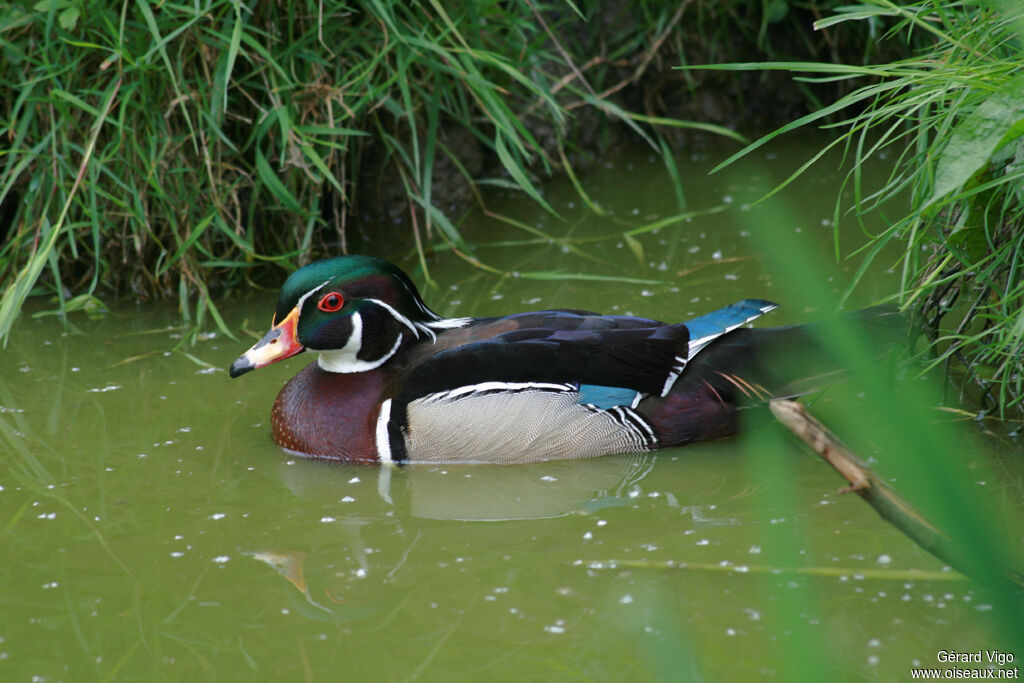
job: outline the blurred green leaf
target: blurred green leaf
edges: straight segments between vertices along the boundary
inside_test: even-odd
[[[58,16],[58,24],[64,29],[70,31],[74,29],[80,16],[80,11],[74,7],[69,7],[61,12]]]
[[[1019,76],[1006,83],[1001,90],[991,95],[958,125],[941,155],[936,170],[935,188],[930,198],[923,204],[927,207],[933,205],[944,197],[962,188],[975,173],[987,165],[993,153],[1000,147],[1012,141],[1007,139],[1007,135],[1024,117],[1024,76]]]
[[[70,0],[40,0],[33,5],[33,9],[40,12],[48,12],[52,9],[57,10],[70,6]]]
[[[777,23],[785,18],[788,13],[789,6],[787,0],[766,0],[764,7],[764,13],[765,21],[769,24]]]

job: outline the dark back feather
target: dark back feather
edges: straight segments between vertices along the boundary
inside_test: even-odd
[[[890,353],[898,340],[906,334],[906,319],[892,306],[879,306],[850,313],[839,320],[784,327],[736,330],[716,340],[694,358],[666,397],[650,396],[639,403],[638,411],[650,420],[662,446],[682,445],[696,441],[729,436],[740,428],[739,420],[743,408],[765,405],[771,398],[796,396],[820,390],[847,378],[859,368],[849,362],[839,350],[843,345],[836,334],[854,334],[858,345],[865,349],[864,360],[873,360]]]

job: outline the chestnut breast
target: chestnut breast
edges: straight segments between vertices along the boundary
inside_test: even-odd
[[[330,373],[323,370],[314,361],[292,378],[278,394],[272,409],[272,428],[275,442],[282,447],[309,456],[327,459],[370,462],[379,460],[375,435],[375,427],[386,382],[381,372],[351,373]]]

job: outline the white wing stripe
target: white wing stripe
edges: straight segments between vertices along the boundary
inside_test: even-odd
[[[515,392],[535,390],[540,391],[553,391],[560,392],[577,391],[577,386],[570,384],[531,382],[514,383],[510,382],[492,381],[471,385],[466,385],[449,390],[430,394],[419,400],[431,402],[446,400],[454,400],[475,395],[502,392]]]
[[[413,333],[416,338],[419,338],[419,332],[414,324],[407,318],[390,305],[378,299],[367,299],[367,300],[385,309],[395,320],[404,325]]]
[[[748,317],[744,320],[726,327],[721,331],[695,339],[689,340],[687,358],[675,357],[677,362],[669,372],[661,393],[662,398],[667,395],[676,381],[683,371],[688,361],[714,340],[759,318],[760,316],[777,308],[775,303],[758,307],[759,313]]]

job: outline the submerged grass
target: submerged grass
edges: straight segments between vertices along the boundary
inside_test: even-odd
[[[855,220],[871,210],[891,217],[888,228],[870,236],[870,243],[859,251],[861,274],[892,241],[905,247],[897,264],[903,283],[895,297],[916,316],[929,340],[930,364],[952,370],[961,378],[961,390],[980,402],[982,409],[1006,417],[1024,415],[1024,142],[1024,10],[1016,3],[967,1],[953,3],[924,0],[899,6],[887,0],[873,0],[843,9],[816,24],[820,29],[855,21],[889,26],[883,36],[896,41],[913,34],[927,37],[927,47],[910,59],[864,67],[839,64],[789,62],[717,65],[719,69],[773,69],[818,75],[801,78],[809,82],[857,79],[866,83],[834,103],[796,120],[740,151],[723,166],[798,127],[820,124],[837,131],[836,138],[774,191],[779,191],[833,148],[839,148],[854,161],[846,183],[853,196],[853,207],[836,206],[836,224],[843,214]],[[868,191],[860,170],[867,158],[889,154],[898,162],[878,190]],[[836,233],[837,257],[844,251]]]

